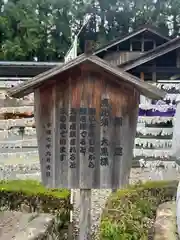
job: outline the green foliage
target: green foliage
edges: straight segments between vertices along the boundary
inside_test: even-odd
[[[168,182],[160,181],[162,182],[148,182],[144,184],[139,183],[138,185],[130,186],[126,189],[122,190],[112,194],[107,203],[102,215],[100,231],[100,240],[147,240],[151,225],[151,220],[155,219],[156,210],[159,204],[173,199],[176,195],[177,183],[176,181]]]
[[[53,197],[59,199],[67,199],[69,196],[69,191],[65,189],[48,189],[43,186],[40,182],[33,180],[12,180],[10,181],[0,181],[0,190],[1,192],[6,191],[16,192],[21,191],[25,193],[27,195],[34,196],[39,195],[43,195],[49,197]]]
[[[59,230],[65,227],[66,228],[69,223],[69,216],[71,207],[69,199],[70,199],[70,191],[63,189],[47,189],[38,182],[33,180],[15,180],[11,181],[0,181],[0,210],[12,210],[21,211],[21,210],[29,212],[48,213],[56,215],[57,226]]]
[[[92,17],[86,27],[84,28],[79,37],[79,52],[83,51],[85,38],[96,40],[98,48],[103,45],[116,38],[124,35],[131,31],[136,29],[145,24],[149,24],[157,27],[162,34],[167,35],[178,36],[180,32],[180,0],[128,0],[124,1],[112,0],[90,0],[86,1],[82,0],[11,0],[6,1],[0,0],[0,41],[1,45],[0,52],[0,60],[34,60],[35,56],[40,61],[53,61],[62,60],[71,45],[72,35],[76,34],[82,26],[85,16],[91,13]]]
[[[6,60],[34,60],[34,57],[37,57],[39,61],[43,61],[55,59],[62,58],[67,50],[70,43],[70,26],[69,22],[71,18],[69,14],[69,10],[71,6],[71,2],[62,0],[61,1],[35,0],[8,0],[4,5],[0,13],[0,26],[2,25],[2,29],[0,28],[2,32],[3,37],[1,43],[1,50],[0,57]]]
[[[71,207],[70,202],[70,192],[65,189],[47,189],[37,181],[31,180],[14,180],[10,181],[0,181],[0,210],[23,211],[28,212],[45,213],[49,213],[55,215],[55,223],[53,231],[59,238],[57,239],[63,239],[64,234],[67,234],[69,222],[70,212]]]

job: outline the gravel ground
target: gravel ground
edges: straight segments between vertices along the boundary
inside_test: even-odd
[[[40,180],[40,167],[38,163],[28,164],[23,163],[21,164],[1,164],[0,167],[0,180],[11,179],[33,179]],[[140,169],[132,169],[131,173],[130,182],[134,183],[140,180],[142,181],[146,181],[151,179],[154,180],[159,180],[163,179],[166,180],[179,179],[180,177],[180,173],[176,171],[176,169],[172,167],[168,169],[164,169],[162,173],[160,173],[153,171],[150,173],[149,169],[142,170]],[[107,189],[103,190],[92,190],[92,205],[91,209],[92,223],[92,230],[94,236],[97,231],[98,227],[102,210],[111,191],[110,189]],[[80,195],[79,190],[75,190],[75,202],[73,215],[75,230],[74,235],[76,236],[78,235],[79,217]],[[93,237],[93,239],[97,239],[97,237]]]
[[[109,189],[97,190],[93,189],[92,192],[92,198],[91,213],[92,229],[91,227],[92,235],[92,239],[97,239],[97,234],[96,234],[98,229],[100,217],[102,212],[103,207],[104,208],[106,201],[108,197],[111,193],[111,190]],[[74,191],[75,195],[75,202],[73,216],[74,234],[74,238],[76,239],[78,235],[79,231],[79,226],[80,204],[80,193],[79,189]]]

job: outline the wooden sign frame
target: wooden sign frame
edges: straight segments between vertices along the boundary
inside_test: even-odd
[[[139,95],[141,94],[153,99],[157,99],[164,98],[165,92],[150,85],[116,67],[111,66],[109,63],[95,56],[85,54],[61,66],[56,67],[20,85],[9,90],[9,96],[20,98],[34,91],[35,105],[35,117],[37,132],[39,154],[41,167],[42,179],[44,185],[50,188],[66,188],[73,189],[80,188],[81,198],[80,235],[79,240],[90,239],[90,228],[91,188],[111,188],[113,189],[120,188],[128,183],[132,159],[134,141],[136,130],[139,102]]]

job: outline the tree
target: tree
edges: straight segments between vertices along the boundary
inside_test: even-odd
[[[32,60],[36,57],[42,61],[60,59],[64,56],[69,43],[70,28],[69,21],[68,6],[69,8],[68,1],[63,0],[59,1],[52,1],[50,5],[48,0],[9,0],[5,5],[3,13],[1,14],[2,22],[6,22],[6,28],[3,28],[3,32],[5,36],[2,42],[2,54],[4,59],[15,60]]]
[[[84,48],[84,43],[86,39],[92,39],[96,41],[96,46],[99,47],[118,37],[120,37],[136,29],[145,24],[150,24],[158,28],[161,33],[165,35],[174,37],[180,34],[180,0],[89,0],[36,0],[8,0],[5,4],[3,0],[0,0],[0,40],[1,44],[0,57],[1,60],[34,60],[35,56],[40,61],[61,61],[71,45],[74,34],[77,34],[84,21],[86,15],[93,14],[88,24],[84,27],[79,37],[79,53],[83,52]]]

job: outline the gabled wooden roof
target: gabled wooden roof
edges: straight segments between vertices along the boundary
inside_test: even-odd
[[[127,71],[140,65],[150,61],[165,54],[174,50],[175,50],[180,47],[180,37],[176,37],[178,38],[173,39],[166,43],[161,45],[158,47],[152,50],[151,50],[135,59],[131,60],[126,63],[120,65],[120,67]]]
[[[140,34],[145,32],[149,32],[155,35],[156,35],[166,41],[166,42],[170,40],[170,38],[169,38],[165,36],[164,36],[157,31],[153,28],[149,26],[144,26],[142,27],[136,31],[134,31],[130,33],[129,33],[123,37],[118,38],[112,41],[106,45],[96,50],[94,54],[96,55],[104,51],[106,51],[110,48],[115,46],[132,38]]]
[[[104,72],[108,72],[112,77],[112,81],[115,81],[122,84],[122,81],[127,82],[133,85],[136,89],[140,91],[140,93],[150,98],[155,99],[159,99],[164,97],[166,93],[163,91],[149,84],[130,74],[125,72],[117,67],[115,67],[111,65],[107,62],[95,56],[89,56],[84,54],[69,62],[62,65],[63,66],[58,66],[35,77],[17,86],[10,89],[9,88],[8,94],[9,96],[14,97],[20,98],[24,96],[33,92],[35,88],[37,88],[41,85],[46,81],[57,75],[59,75],[66,71],[67,71],[78,65],[83,64],[89,63],[94,64],[99,67],[100,71]]]

